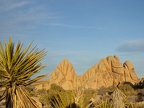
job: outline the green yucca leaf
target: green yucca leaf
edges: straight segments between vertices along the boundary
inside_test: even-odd
[[[30,78],[33,74],[38,72],[39,70],[44,68],[46,66],[41,67],[34,68],[34,70],[29,71],[29,70],[24,73],[24,72],[16,76],[16,78],[20,80],[24,78]]]
[[[14,50],[14,46],[12,42],[12,41],[11,37],[8,44],[5,43],[6,47],[5,54],[6,52],[7,59],[7,63],[9,70],[11,67],[12,61],[11,63],[12,59],[12,58]]]
[[[39,76],[25,83],[24,85],[27,86],[43,78],[47,76],[48,75],[43,75]]]
[[[6,96],[6,91],[4,91],[2,95],[0,97],[0,101],[2,101]]]
[[[45,67],[40,62],[46,54],[45,50],[43,50],[39,51],[38,48],[35,47],[31,49],[30,48],[32,44],[32,41],[25,49],[21,48],[23,47],[23,45],[20,41],[15,45],[12,40],[12,38],[10,38],[8,42],[8,43],[5,41],[3,46],[1,42],[0,43],[0,87],[4,87],[8,89],[5,89],[5,93],[0,99],[6,98],[6,108],[18,108],[16,107],[23,108],[39,108],[33,99],[30,98],[27,94],[24,89],[24,87],[36,82],[42,78],[43,78],[47,75],[42,75],[32,79],[31,77],[36,73],[37,73],[42,69]],[[17,102],[18,101],[20,102]]]
[[[9,79],[11,77],[8,76],[3,74],[1,70],[0,78],[1,77],[3,77],[5,79]]]
[[[26,93],[21,87],[17,87],[16,93],[17,91],[19,99],[19,100],[21,104],[23,107],[24,108],[39,108],[35,101],[26,94]]]

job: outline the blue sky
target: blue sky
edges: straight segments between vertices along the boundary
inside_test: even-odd
[[[130,60],[135,67],[135,71],[138,77],[144,77],[144,13],[144,0],[0,0],[0,41],[8,40],[10,35],[16,43],[19,39],[25,46],[32,41],[34,41],[33,46],[37,45],[40,50],[45,48],[47,52],[47,55],[42,62],[48,66],[40,73],[48,73],[52,72],[55,68],[64,58],[68,58],[73,65],[78,75],[81,75],[85,72],[91,67],[99,62],[101,58],[105,58],[110,55],[117,55],[123,64],[126,60]]]

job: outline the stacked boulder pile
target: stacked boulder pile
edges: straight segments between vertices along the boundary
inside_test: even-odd
[[[108,56],[107,58],[103,58],[98,62],[100,63],[96,64],[87,70],[83,75],[79,76],[77,76],[77,75],[72,64],[72,63],[69,62],[68,59],[64,59],[56,68],[50,75],[49,84],[50,85],[54,83],[58,85],[67,90],[71,90],[74,89],[79,86],[79,87],[82,86],[87,89],[98,89],[102,87],[117,86],[117,85],[122,83],[127,82],[134,84],[139,80],[134,70],[134,67],[130,61],[126,61],[122,64],[117,56]],[[47,87],[46,89],[48,89]]]

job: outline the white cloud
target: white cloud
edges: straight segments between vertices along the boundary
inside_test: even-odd
[[[74,56],[75,55],[80,56],[81,55],[88,54],[88,52],[82,51],[76,51],[62,50],[54,50],[52,51],[53,50],[50,51],[51,55],[65,56],[68,56],[73,55]]]
[[[16,1],[6,0],[2,0],[0,3],[0,12],[8,12],[18,8],[20,8],[29,4],[31,3],[28,1]]]
[[[61,19],[66,18],[61,15],[61,12],[54,13],[48,10],[50,9],[43,3],[39,4],[35,1],[24,0],[15,1],[17,0],[1,0],[0,3],[0,14],[1,12],[0,22],[1,26],[0,27],[0,33],[8,35],[11,34],[21,32],[21,31],[24,32],[24,30],[27,30],[27,32],[31,30],[32,31],[39,29],[39,27],[46,27],[50,26],[59,27],[71,28],[88,29],[99,29],[97,30],[103,29],[107,29],[102,27],[97,27],[89,25],[73,25],[66,23],[61,22],[60,18]],[[58,19],[58,21],[60,22],[56,23]]]
[[[15,0],[0,0],[0,16],[1,14],[0,21],[0,25],[1,23],[0,30],[1,36],[10,36],[19,35],[24,33],[37,32],[41,29],[39,28],[53,27],[51,26],[58,27],[70,28],[87,29],[94,29],[98,30],[105,29],[103,30],[107,29],[102,27],[97,27],[89,25],[76,25],[65,23],[63,23],[64,17],[62,12],[53,12],[49,10],[46,5],[40,2],[40,4],[36,3],[36,1],[22,0],[17,1]]]
[[[103,27],[99,27],[91,26],[87,25],[89,26],[83,25],[73,25],[61,23],[51,23],[47,25],[50,26],[55,26],[60,27],[73,28],[80,28],[84,29],[82,28],[93,29],[97,29],[102,30],[100,29],[104,30],[107,30],[107,28]]]
[[[16,2],[8,6],[6,10],[10,10],[23,7],[24,6],[30,3],[27,1],[22,1],[20,2],[16,3],[18,2]]]
[[[41,5],[33,5],[36,3],[26,1],[14,2],[13,2],[9,0],[6,2],[7,1],[0,2],[0,14],[1,12],[0,22],[1,26],[0,27],[0,32],[3,33],[12,32],[14,33],[19,31],[30,30],[34,30],[39,27],[44,26],[51,20],[61,18],[61,16],[58,16],[51,12],[45,7]]]
[[[118,46],[116,50],[119,52],[135,52],[144,51],[144,40],[129,40],[131,41],[127,41],[122,44],[119,46]]]

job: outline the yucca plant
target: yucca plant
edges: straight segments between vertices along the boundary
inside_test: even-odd
[[[45,50],[43,50],[39,51],[38,48],[35,47],[31,49],[30,48],[32,44],[31,42],[24,50],[22,43],[20,41],[15,45],[11,37],[8,42],[8,44],[5,40],[4,45],[0,42],[0,88],[5,88],[3,94],[0,98],[0,100],[6,99],[6,108],[39,108],[39,107],[36,103],[27,93],[25,89],[26,86],[30,85],[35,82],[46,76],[47,75],[43,75],[33,78],[31,77],[36,73],[37,73],[42,69],[45,67],[40,62],[46,54]]]
[[[73,99],[71,91],[60,91],[56,90],[52,91],[54,90],[49,90],[49,98],[48,96],[49,102],[49,106],[51,106],[53,108],[77,108],[77,106],[78,105],[74,104],[74,99]]]
[[[112,102],[108,100],[102,100],[98,102],[95,106],[95,108],[113,108],[114,107]]]

